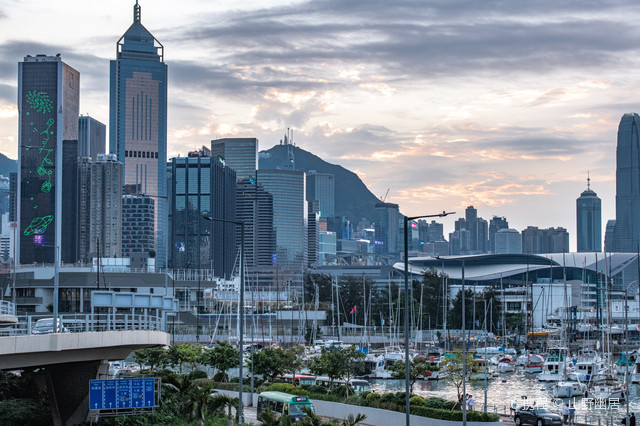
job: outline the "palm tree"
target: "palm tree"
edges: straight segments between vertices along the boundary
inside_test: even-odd
[[[229,426],[233,426],[233,421],[232,408],[235,408],[238,404],[239,400],[237,397],[233,397],[223,394],[217,393],[213,398],[211,406],[213,410],[224,409],[225,407],[228,411],[227,418],[228,416],[227,425]]]
[[[354,426],[363,421],[367,418],[367,416],[363,414],[359,413],[355,416],[355,418],[353,414],[349,414],[348,418],[343,420],[342,425],[345,426]]]

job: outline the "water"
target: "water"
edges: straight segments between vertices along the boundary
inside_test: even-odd
[[[626,402],[621,402],[616,406],[615,401],[607,401],[596,406],[582,397],[577,397],[558,399],[553,398],[552,383],[538,382],[534,375],[527,374],[522,371],[517,371],[512,373],[502,374],[498,377],[494,377],[488,380],[487,391],[487,398],[488,412],[493,412],[495,407],[498,413],[509,413],[509,407],[511,400],[516,400],[519,407],[526,402],[531,405],[535,401],[538,406],[545,406],[559,414],[563,405],[567,403],[573,403],[576,408],[576,415],[580,422],[598,423],[596,419],[618,421],[626,414]],[[454,402],[457,398],[456,387],[447,380],[434,381],[418,380],[414,386],[414,394],[426,397],[440,397]],[[405,391],[405,380],[393,380],[369,379],[373,390],[379,393]],[[467,384],[467,393],[473,395],[476,402],[476,410],[483,410],[484,402],[484,379],[471,384]],[[640,384],[629,384],[630,399],[629,412],[640,412]]]

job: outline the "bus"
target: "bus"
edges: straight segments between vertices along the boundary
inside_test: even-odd
[[[349,384],[353,390],[356,395],[365,392],[371,392],[371,387],[368,381],[363,379],[350,379]],[[325,376],[321,377],[316,377],[316,384],[326,387],[330,386],[330,379]],[[335,379],[333,382],[334,386],[344,385],[345,381],[341,379]]]
[[[295,422],[304,418],[308,415],[302,411],[302,408],[307,407],[314,413],[314,407],[308,396],[298,396],[282,392],[269,391],[263,392],[258,396],[257,415],[260,418],[261,413],[269,410],[278,417],[283,415],[287,415]]]
[[[316,377],[309,375],[295,375],[295,379],[290,375],[286,375],[284,376],[277,376],[277,379],[281,380],[287,383],[291,383],[296,386],[309,385],[316,385]]]

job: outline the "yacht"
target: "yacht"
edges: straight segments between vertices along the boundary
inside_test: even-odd
[[[607,368],[592,377],[587,390],[589,394],[589,397],[606,400],[613,399],[617,399],[620,401],[626,400],[626,384],[620,382],[620,381],[615,374],[610,368]]]
[[[589,382],[592,376],[605,368],[604,362],[598,353],[594,350],[589,348],[580,349],[574,362],[575,364],[575,370],[568,375],[569,379],[580,381],[585,383]]]
[[[501,373],[504,373],[511,372],[515,371],[515,362],[509,357],[502,357],[498,362],[497,367],[497,371]]]
[[[538,381],[549,382],[555,382],[566,379],[573,369],[566,355],[568,351],[566,347],[557,346],[549,349],[543,365],[543,370],[537,377]]]

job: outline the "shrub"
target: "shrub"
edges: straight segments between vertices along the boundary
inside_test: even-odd
[[[451,411],[451,410],[438,409],[421,406],[411,406],[411,413],[416,415],[443,420],[461,422],[463,418],[462,411],[455,410]],[[500,417],[498,414],[478,412],[475,411],[471,412],[467,412],[467,421],[488,422],[495,422],[499,421]]]
[[[0,424],[5,425],[22,425],[27,426],[48,425],[53,424],[49,408],[38,401],[30,399],[8,399],[0,402]]]
[[[192,379],[204,379],[208,378],[208,376],[206,372],[201,370],[194,370],[189,373],[189,377]]]
[[[435,397],[433,398],[428,398],[424,405],[429,408],[438,409],[448,410],[452,410],[458,405],[454,402],[440,398]]]
[[[346,385],[337,385],[339,386],[334,386],[332,390],[329,392],[333,395],[340,396],[344,396],[346,393]],[[349,393],[353,393],[352,389]]]
[[[372,405],[373,406],[374,404],[378,404],[381,398],[381,394],[374,392],[369,392],[365,395],[365,399],[367,403]]]
[[[426,403],[426,399],[420,396],[416,395],[410,397],[410,406],[424,406]]]
[[[270,391],[276,391],[283,392],[296,395],[304,396],[309,395],[309,391],[293,385],[289,383],[273,383],[269,388]]]
[[[319,385],[309,385],[302,387],[307,390],[311,393],[318,394],[326,394],[327,392],[327,388],[323,386]]]

